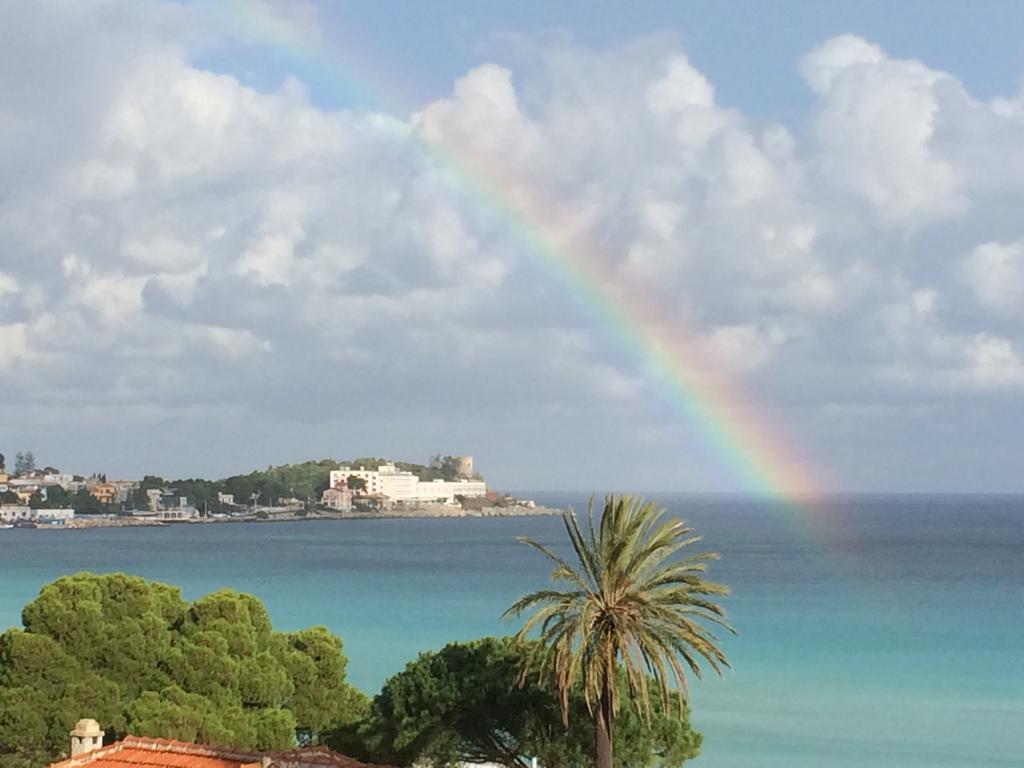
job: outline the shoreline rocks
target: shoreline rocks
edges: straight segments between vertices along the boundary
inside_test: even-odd
[[[234,524],[328,521],[379,519],[445,519],[550,516],[560,516],[564,510],[540,506],[517,505],[484,507],[479,509],[466,509],[438,504],[404,508],[394,508],[380,511],[314,512],[304,515],[289,513],[273,514],[266,518],[244,517],[210,518],[170,521],[130,517],[79,516],[62,525],[37,525],[36,530],[81,530],[97,528],[136,527],[166,527],[179,525]]]

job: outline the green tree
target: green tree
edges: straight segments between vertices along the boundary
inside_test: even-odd
[[[85,489],[80,489],[67,498],[70,505],[76,512],[76,514],[102,514],[108,511],[107,506],[102,503],[94,496]]]
[[[0,634],[0,766],[38,766],[57,759],[65,751],[68,731],[81,716],[97,717],[113,738],[125,733],[217,743],[241,748],[282,749],[349,726],[365,715],[366,699],[344,681],[346,664],[341,641],[321,627],[294,633],[275,633],[263,604],[256,598],[225,589],[188,604],[177,588],[131,576],[79,574],[63,577],[48,585],[23,609],[23,628]]]
[[[71,498],[61,486],[57,485],[54,485],[45,487],[45,494],[40,491],[36,491],[32,496],[30,500],[30,506],[39,509],[50,509],[63,508],[71,506]]]
[[[355,475],[349,475],[346,481],[347,487],[354,491],[365,491],[367,487],[366,480]]]
[[[296,715],[298,739],[305,744],[323,741],[327,734],[340,727],[347,727],[363,719],[369,709],[369,699],[354,687],[341,684],[346,674],[347,660],[343,654],[340,639],[321,626],[279,636],[281,646],[277,653],[294,685],[294,690],[287,700],[287,706]]]
[[[170,649],[179,632],[173,629],[183,621],[187,607],[178,589],[167,585],[121,574],[101,576],[79,574],[62,578],[42,588],[38,597],[23,609],[22,622],[27,632],[51,638],[59,643],[63,651],[82,665],[118,685],[126,698],[135,698],[143,689],[157,690],[173,682],[164,670]]]
[[[102,719],[115,732],[125,729],[118,686],[99,675],[85,669],[52,638],[16,629],[0,634],[0,766],[36,766],[48,763],[66,747],[69,730],[83,712]]]
[[[678,713],[685,713],[685,667],[700,677],[704,662],[719,674],[728,663],[709,624],[733,631],[725,621],[725,612],[712,598],[728,594],[728,587],[703,579],[708,563],[719,556],[706,552],[679,558],[674,556],[700,540],[680,519],[663,519],[665,511],[642,499],[608,496],[596,528],[592,502],[588,510],[589,524],[585,534],[572,511],[564,514],[564,523],[577,563],[573,564],[537,541],[521,539],[554,562],[551,580],[568,588],[539,590],[520,599],[505,612],[508,617],[533,609],[516,637],[523,640],[536,630],[540,639],[523,670],[523,680],[536,667],[538,677],[559,691],[563,719],[569,723],[571,694],[578,684],[582,689],[585,706],[594,721],[596,768],[612,768],[613,728],[623,697],[617,684],[621,669],[627,684],[626,697],[647,720],[651,720],[651,677],[664,709],[669,711],[672,684],[678,693]]]
[[[486,638],[468,643],[453,643],[436,652],[422,654],[401,672],[388,680],[375,700],[361,732],[369,757],[398,765],[449,766],[464,762],[491,762],[515,768],[529,764],[529,759],[536,756],[545,768],[582,768],[591,764],[593,730],[586,725],[586,706],[578,686],[568,699],[574,715],[568,727],[563,724],[557,692],[544,686],[516,684],[531,648],[510,638]],[[688,719],[666,714],[658,701],[652,703],[652,728],[647,727],[636,712],[625,713],[618,725],[620,765],[641,767],[650,765],[677,766],[698,753],[701,736],[690,729]],[[351,751],[351,743],[341,742],[337,746]]]

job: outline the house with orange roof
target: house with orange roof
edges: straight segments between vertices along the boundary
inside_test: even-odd
[[[158,738],[128,736],[107,746],[103,745],[104,732],[94,719],[81,719],[70,733],[71,755],[68,759],[51,764],[49,768],[391,768],[366,763],[319,746],[280,751],[256,751],[198,744]]]
[[[100,482],[88,488],[88,492],[104,505],[111,505],[115,503],[119,500],[119,489],[111,483],[107,482]]]

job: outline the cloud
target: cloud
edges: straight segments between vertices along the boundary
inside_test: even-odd
[[[42,403],[88,414],[95,429],[120,408],[130,433],[162,435],[153,449],[128,441],[124,461],[183,446],[168,425],[216,444],[218,429],[244,435],[246,459],[261,463],[259,434],[294,454],[364,450],[434,453],[440,429],[501,456],[508,444],[533,444],[542,419],[560,424],[559,448],[637,443],[637,451],[673,450],[650,435],[691,446],[684,421],[666,430],[656,391],[628,349],[598,324],[585,285],[558,277],[566,264],[530,246],[540,239],[583,260],[623,309],[649,304],[791,427],[795,440],[825,446],[824,461],[843,460],[829,413],[884,413],[899,401],[935,411],[972,396],[990,402],[1022,388],[1024,254],[1024,98],[1019,94],[981,102],[953,74],[891,55],[872,42],[844,34],[806,53],[798,68],[815,101],[804,122],[782,126],[719,103],[713,83],[670,38],[643,38],[597,50],[563,40],[547,43],[532,61],[481,62],[453,82],[450,95],[425,105],[412,117],[318,108],[297,78],[262,92],[199,62],[239,29],[187,5],[96,2],[56,14],[39,2],[8,13],[11,43],[0,58],[0,187],[0,348],[5,368],[2,415],[12,424],[50,424]],[[249,42],[321,34],[311,5],[298,28],[283,24],[279,6],[266,4]],[[555,461],[541,450],[521,460],[522,476],[542,476]],[[56,446],[67,425],[53,425],[49,438]]]
[[[957,372],[954,376],[955,381],[966,379],[969,385],[982,389],[992,389],[1015,388],[1024,386],[1024,366],[1010,340],[980,333],[968,343],[963,351],[969,366],[966,370]]]
[[[18,284],[14,277],[4,272],[0,272],[0,299],[7,295],[18,293]]]
[[[744,372],[758,368],[771,359],[776,349],[785,342],[787,333],[782,329],[777,327],[765,329],[752,325],[735,325],[716,328],[706,336],[705,344],[712,358],[726,369],[734,373]]]
[[[829,182],[865,201],[883,222],[892,226],[912,226],[941,217],[962,213],[969,205],[957,167],[937,144],[947,109],[961,110],[969,100],[961,85],[948,75],[930,69],[920,62],[895,60],[886,56],[879,48],[851,35],[844,35],[830,40],[803,58],[800,68],[805,80],[820,97],[812,129],[816,145],[818,170],[829,176]]]
[[[28,344],[25,333],[25,328],[23,324],[12,324],[10,325],[0,325],[0,370],[22,363],[30,356]]]
[[[1024,312],[1024,240],[1006,245],[996,242],[984,243],[976,247],[962,262],[962,271],[964,278],[982,307],[995,312],[1012,316]]]

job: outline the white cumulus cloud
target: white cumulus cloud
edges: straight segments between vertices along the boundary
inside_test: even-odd
[[[964,260],[962,267],[964,276],[981,305],[996,312],[1012,315],[1024,312],[1024,240],[1005,245],[997,242],[984,243],[976,247]]]

